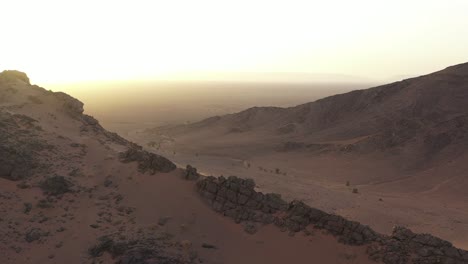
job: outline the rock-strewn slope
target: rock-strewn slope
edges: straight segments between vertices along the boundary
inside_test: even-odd
[[[75,231],[83,232],[91,240],[85,248],[75,244],[79,251],[92,246],[96,235],[110,235],[125,227],[131,230],[132,224],[127,222],[135,209],[120,205],[125,195],[118,190],[118,184],[123,176],[110,175],[111,170],[98,168],[112,164],[117,167],[120,159],[124,162],[138,161],[140,170],[151,174],[174,171],[176,167],[173,163],[161,156],[144,151],[138,146],[113,133],[106,130],[91,116],[84,114],[83,103],[65,93],[48,91],[40,87],[30,84],[26,74],[16,71],[5,71],[0,73],[0,249],[0,263],[36,263],[55,262],[55,252],[59,252],[64,244],[74,245],[71,236],[80,237]],[[190,259],[184,259],[178,262],[173,261],[180,258],[180,250],[171,246],[171,237],[161,238],[161,231],[140,235],[130,232],[133,236],[124,239],[120,237],[114,238],[113,253],[125,263],[133,263],[138,260],[157,259],[163,263],[191,263]],[[74,253],[67,261],[74,263],[87,263],[84,259],[77,259]],[[100,246],[93,254],[100,254],[110,248]],[[38,247],[48,255],[43,260],[40,253],[33,253]],[[156,238],[159,244],[143,247]],[[95,230],[104,229],[96,234],[90,233],[86,229]],[[92,221],[84,228],[80,223]],[[57,263],[63,263],[58,256]],[[117,170],[111,174],[118,174]],[[41,245],[47,245],[47,249]]]
[[[416,234],[403,227],[395,227],[392,234],[388,236],[376,233],[372,229],[357,222],[351,221],[337,215],[329,214],[317,209],[312,208],[299,201],[286,202],[277,194],[265,194],[255,191],[255,182],[250,179],[241,179],[233,176],[226,178],[222,176],[218,178],[212,177],[207,177],[197,181],[197,188],[201,195],[206,199],[213,209],[234,220],[238,223],[243,223],[247,232],[255,233],[258,225],[274,224],[284,231],[289,231],[291,235],[299,231],[312,232],[308,228],[324,230],[338,237],[340,242],[352,245],[369,245],[367,252],[371,258],[377,261],[382,261],[387,264],[394,264],[415,263],[419,264],[428,263],[452,263],[457,264],[468,263],[468,252],[454,247],[451,243],[427,234]]]

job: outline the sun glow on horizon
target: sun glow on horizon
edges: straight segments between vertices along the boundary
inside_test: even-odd
[[[263,75],[267,73],[337,73],[375,79],[386,79],[396,75],[425,73],[468,60],[468,20],[466,16],[468,1],[459,0],[441,1],[381,1],[369,0],[347,1],[266,1],[262,0],[212,1],[103,1],[60,1],[50,0],[38,1],[16,0],[2,2],[2,40],[0,44],[0,69],[18,69],[26,72],[35,83],[63,83],[104,80],[161,79],[185,80],[222,78],[223,72],[229,75],[240,72]]]

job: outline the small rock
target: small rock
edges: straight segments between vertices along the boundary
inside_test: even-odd
[[[172,218],[168,216],[164,216],[166,217],[160,217],[158,221],[158,225],[163,226]]]
[[[203,243],[202,246],[202,248],[212,249],[216,249],[216,246],[212,245],[213,244]]]
[[[248,233],[249,234],[255,234],[257,231],[257,227],[254,223],[250,222],[248,222],[244,224],[244,231]]]
[[[24,212],[25,214],[29,214],[29,212],[30,212],[32,208],[32,204],[28,202],[29,203],[24,203]]]

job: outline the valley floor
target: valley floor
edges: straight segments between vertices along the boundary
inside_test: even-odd
[[[202,174],[217,176],[221,175],[228,176],[233,175],[245,178],[254,178],[260,191],[280,193],[286,200],[301,200],[314,207],[330,213],[334,213],[370,226],[379,233],[390,234],[394,225],[402,225],[421,233],[430,233],[449,241],[459,248],[468,249],[468,200],[451,193],[448,187],[453,184],[448,177],[444,185],[428,188],[419,185],[417,178],[428,178],[436,172],[429,170],[421,172],[416,175],[392,175],[393,171],[380,163],[377,156],[374,160],[365,158],[358,159],[340,156],[314,156],[301,153],[272,153],[258,156],[252,155],[247,159],[240,158],[234,153],[224,150],[217,155],[203,153],[203,148],[186,147],[182,144],[166,144],[159,150],[148,146],[151,151],[162,154],[176,163],[180,168],[189,164],[197,168]],[[142,145],[147,146],[148,141],[141,133],[133,132],[126,136]],[[391,176],[392,181],[385,181],[386,176]],[[357,193],[353,193],[353,189],[357,189]]]

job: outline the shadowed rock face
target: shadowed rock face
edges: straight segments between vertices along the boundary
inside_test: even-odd
[[[392,234],[388,236],[377,233],[370,228],[357,222],[351,221],[339,216],[327,213],[309,206],[300,201],[285,202],[278,194],[265,194],[255,191],[255,183],[249,179],[242,179],[232,176],[227,178],[210,176],[200,179],[197,183],[197,188],[202,197],[206,200],[214,210],[233,219],[238,223],[245,222],[245,232],[255,233],[257,227],[252,223],[265,224],[273,223],[284,231],[289,230],[292,234],[304,230],[310,226],[317,229],[325,230],[336,236],[341,243],[352,245],[368,245],[367,252],[372,259],[389,264],[399,264],[414,263],[418,264],[435,263],[454,263],[459,264],[468,263],[468,252],[454,247],[451,243],[428,234],[416,234],[403,227],[395,227]]]
[[[144,173],[149,172],[150,174],[154,174],[158,172],[162,172],[165,173],[170,172],[176,169],[176,165],[166,158],[156,154],[145,151],[140,147],[136,147],[130,148],[127,151],[120,153],[120,158],[121,162],[138,162],[139,171]]]

